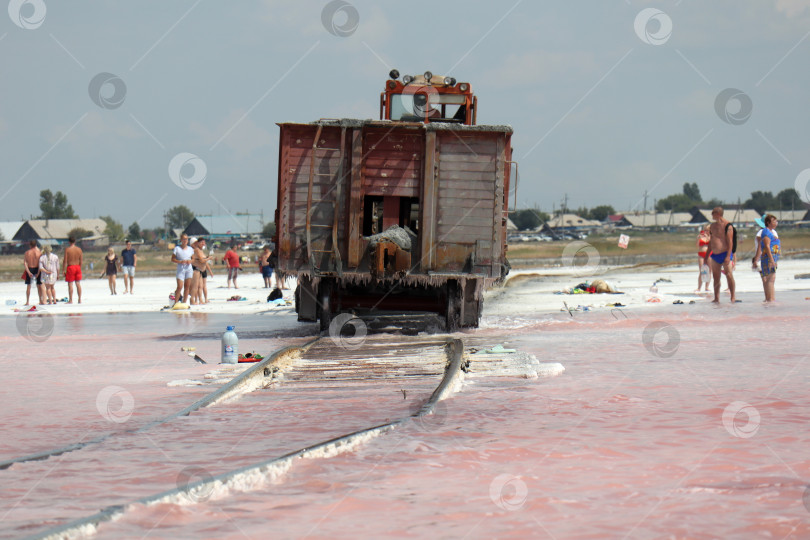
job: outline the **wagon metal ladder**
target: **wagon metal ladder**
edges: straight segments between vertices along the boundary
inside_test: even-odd
[[[337,236],[339,215],[338,206],[341,195],[341,187],[344,174],[344,153],[346,128],[341,126],[341,137],[340,148],[319,148],[318,145],[324,124],[319,123],[313,143],[310,159],[310,166],[307,199],[306,226],[307,256],[314,273],[318,275],[322,273],[322,269],[315,264],[315,253],[327,253],[331,254],[333,266],[338,275],[342,275],[342,263]],[[339,151],[339,163],[335,185],[331,187],[327,193],[321,194],[322,198],[314,201],[316,205],[321,204],[332,205],[333,220],[331,225],[319,224],[312,224],[313,202],[313,188],[318,150],[325,151]],[[312,228],[321,228],[331,230],[331,249],[312,249]],[[320,176],[333,176],[331,172],[326,173],[316,173]],[[332,194],[333,198],[326,198]]]

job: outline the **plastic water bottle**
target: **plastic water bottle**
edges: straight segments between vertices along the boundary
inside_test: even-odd
[[[237,335],[234,331],[234,326],[228,326],[226,331],[222,337],[222,351],[221,362],[224,364],[234,364],[238,363],[238,339]]]
[[[711,281],[711,277],[709,267],[707,264],[703,264],[701,268],[701,281],[704,283],[708,283]]]
[[[8,306],[12,306],[17,304],[16,300],[12,299],[7,299],[4,303]]]

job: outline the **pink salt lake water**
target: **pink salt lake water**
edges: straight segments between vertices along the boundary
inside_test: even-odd
[[[535,355],[542,362],[562,362],[566,373],[549,379],[472,378],[431,417],[406,425],[332,458],[299,460],[282,476],[193,503],[166,503],[130,508],[121,519],[100,526],[97,538],[375,538],[806,538],[810,536],[809,451],[807,291],[781,293],[779,305],[763,307],[760,294],[741,295],[743,304],[662,306],[658,309],[503,316],[485,316],[480,329],[459,335],[468,347],[500,343]],[[159,314],[56,316],[53,336],[40,344],[21,338],[14,317],[2,318],[1,460],[113,433],[105,442],[43,461],[18,464],[0,472],[0,538],[19,538],[141,497],[175,488],[191,466],[198,476],[215,475],[408,414],[430,390],[401,381],[256,391],[231,403],[218,405],[137,434],[127,431],[184,408],[218,386],[168,386],[171,381],[200,380],[216,366],[196,364],[178,349],[196,345],[198,354],[216,363],[219,337],[227,324],[236,324],[242,351],[266,352],[308,340],[313,330],[288,318],[217,316],[200,317]],[[110,386],[108,406],[99,410],[97,397]],[[120,413],[131,395],[132,416]]]

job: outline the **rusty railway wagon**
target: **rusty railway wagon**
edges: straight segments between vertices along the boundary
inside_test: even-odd
[[[475,126],[477,102],[468,83],[430,75],[399,78],[394,70],[381,97],[380,120],[328,119],[310,123],[281,123],[276,221],[277,271],[297,277],[296,310],[300,321],[320,321],[322,330],[328,328],[335,313],[373,310],[384,312],[430,311],[444,316],[448,332],[461,327],[477,327],[481,315],[484,289],[503,278],[508,270],[506,255],[506,227],[512,155],[510,126]]]

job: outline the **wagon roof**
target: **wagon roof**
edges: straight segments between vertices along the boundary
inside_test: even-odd
[[[395,122],[387,120],[357,119],[343,118],[345,119],[323,119],[316,121],[307,123],[289,122],[278,123],[279,126],[288,125],[317,125],[341,127],[352,127],[356,128],[368,126],[389,128],[395,126],[412,129],[423,129],[426,131],[449,131],[472,132],[492,132],[513,133],[512,127],[508,125],[476,125],[472,126],[454,123],[442,123],[440,122],[425,124],[421,122]]]

